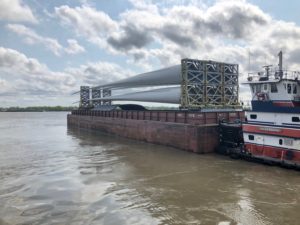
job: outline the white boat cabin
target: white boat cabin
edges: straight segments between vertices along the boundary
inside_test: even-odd
[[[272,70],[272,65],[264,66],[265,70],[261,72],[253,73],[248,74],[248,81],[244,83],[250,85],[250,87],[252,96],[252,100],[265,101],[300,101],[300,72],[294,71],[284,71],[282,68],[282,52],[280,52],[278,56],[279,56],[279,65],[278,69]]]
[[[254,124],[276,125],[279,126],[288,126],[293,127],[300,128],[300,114],[294,113],[296,114],[284,113],[277,113],[261,112],[247,111],[245,117],[246,115],[246,119],[247,123]]]
[[[279,80],[257,81],[252,81],[246,82],[250,85],[252,97],[252,100],[265,101],[279,101],[300,101],[300,82],[296,79],[292,80],[290,79],[281,79]]]

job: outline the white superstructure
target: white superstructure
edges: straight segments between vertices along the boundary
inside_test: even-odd
[[[275,71],[270,70],[271,66],[265,66],[265,71],[254,74],[250,74],[246,83],[250,85],[252,96],[252,111],[246,112],[246,120],[243,124],[243,130],[244,146],[246,153],[255,158],[259,158],[264,160],[299,166],[300,166],[300,84],[299,80],[300,76],[300,72],[288,72],[282,70],[282,54],[280,51],[279,56],[279,69]]]

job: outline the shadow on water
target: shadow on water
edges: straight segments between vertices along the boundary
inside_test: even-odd
[[[300,180],[298,172],[231,159],[213,154],[199,155],[178,150],[174,148],[139,142],[93,131],[66,128],[66,113],[36,113],[34,114],[0,114],[0,127],[5,127],[6,132],[0,138],[0,225],[5,224],[128,224],[210,224],[226,225],[241,224],[245,225],[276,224],[297,224],[300,218],[297,212],[300,195]],[[17,121],[18,125],[12,125]]]

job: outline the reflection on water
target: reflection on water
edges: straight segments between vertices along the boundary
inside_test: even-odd
[[[137,142],[86,130],[66,129],[66,113],[0,113],[0,120],[0,224],[157,224],[209,224],[226,225],[241,224],[245,225],[278,224],[298,224],[300,220],[299,212],[300,182],[299,172],[234,160],[215,155],[197,155],[167,147]]]

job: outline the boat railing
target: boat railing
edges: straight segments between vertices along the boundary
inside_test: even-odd
[[[300,82],[300,71],[277,70],[270,70],[267,74],[266,71],[257,71],[259,72],[248,73],[248,78],[246,79],[250,82],[265,81],[278,81],[282,79],[286,79],[299,80]]]
[[[73,115],[80,116],[92,116],[95,120],[98,118],[116,119],[123,119],[153,121],[167,122],[174,123],[181,123],[195,125],[217,125],[220,120],[225,120],[229,122],[232,122],[238,119],[244,121],[244,111],[240,110],[225,111],[221,112],[220,111],[206,112],[199,112],[175,110],[165,111],[167,110],[115,110],[107,111],[84,109],[80,109],[78,110],[74,110],[70,113]]]

